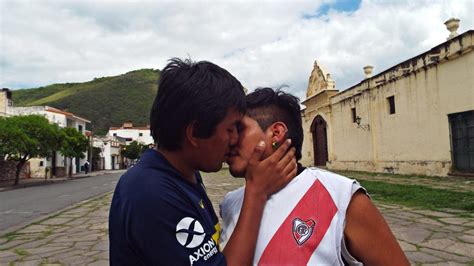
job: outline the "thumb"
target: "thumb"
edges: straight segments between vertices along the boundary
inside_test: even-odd
[[[261,160],[263,153],[265,149],[265,142],[262,140],[258,142],[258,143],[255,147],[252,154],[250,159],[249,162],[250,165],[254,165],[258,164]]]

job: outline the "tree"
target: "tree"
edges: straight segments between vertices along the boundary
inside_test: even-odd
[[[61,131],[64,139],[62,144],[59,149],[59,153],[66,157],[70,159],[69,167],[68,172],[68,177],[72,177],[72,159],[76,157],[83,158],[85,157],[84,153],[88,150],[89,145],[88,140],[81,132],[74,128],[62,128]]]
[[[52,153],[62,144],[62,137],[59,128],[56,124],[50,124],[48,120],[43,116],[37,115],[29,115],[25,116],[16,116],[4,118],[0,118],[0,154],[4,159],[17,162],[14,185],[18,185],[21,171],[26,162],[33,157],[51,157]]]
[[[129,159],[134,160],[139,158],[143,150],[143,144],[136,142],[138,141],[134,141],[127,145],[126,145],[122,151],[122,156],[123,156]]]

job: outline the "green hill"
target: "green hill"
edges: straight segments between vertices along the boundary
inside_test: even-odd
[[[120,126],[124,122],[131,122],[137,126],[143,126],[149,123],[149,113],[155,96],[157,91],[157,82],[161,71],[152,69],[143,69],[129,72],[125,74],[117,76],[97,78],[91,81],[82,83],[75,83],[55,84],[43,87],[30,89],[14,90],[12,95],[15,106],[24,106],[47,105],[69,111],[79,116],[86,118],[92,122],[92,131],[96,134],[105,134],[110,126]]]

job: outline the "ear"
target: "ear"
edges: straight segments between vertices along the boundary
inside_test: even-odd
[[[198,142],[196,137],[194,136],[194,132],[196,125],[196,121],[193,121],[193,122],[187,125],[185,129],[185,140],[190,143],[191,146],[196,147],[198,146]]]
[[[271,134],[272,143],[274,141],[278,143],[282,143],[287,137],[288,128],[285,123],[279,121],[272,124],[267,130],[267,132]]]

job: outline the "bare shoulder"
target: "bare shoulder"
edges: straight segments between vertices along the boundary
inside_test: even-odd
[[[346,224],[344,232],[347,247],[350,253],[358,260],[368,265],[409,265],[408,261],[382,215],[367,195],[362,191],[358,191],[353,196],[347,210],[346,217]]]

